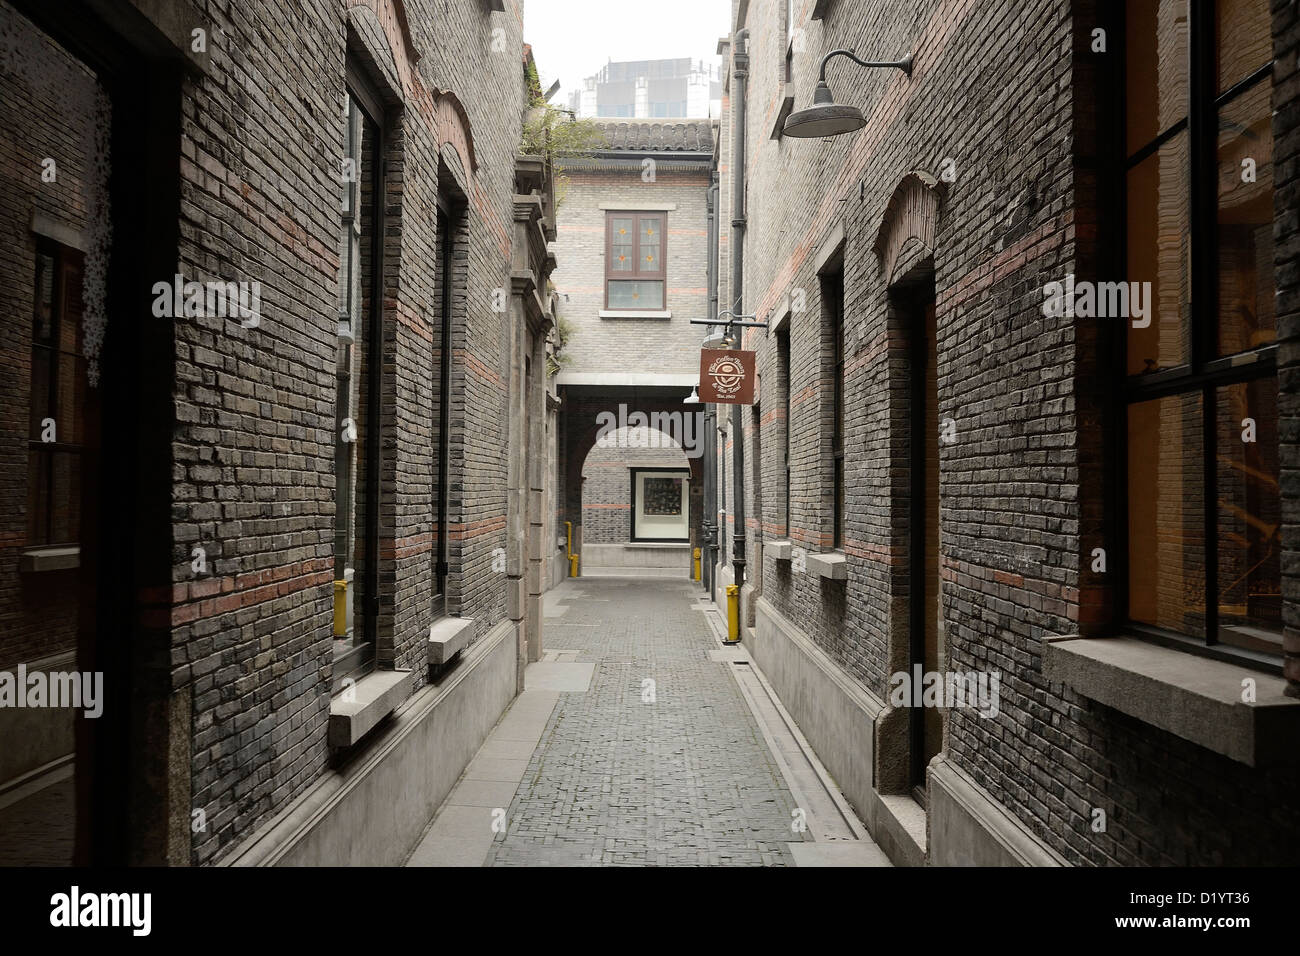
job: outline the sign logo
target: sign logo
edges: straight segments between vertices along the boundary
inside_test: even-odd
[[[709,403],[749,405],[753,403],[755,360],[755,353],[751,351],[733,350],[701,350],[700,401]]]

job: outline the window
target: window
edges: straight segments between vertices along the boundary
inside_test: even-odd
[[[631,511],[631,541],[689,541],[689,471],[665,468],[632,468],[631,473],[631,493],[633,504]]]
[[[790,336],[788,327],[776,332],[778,383],[782,393],[783,410],[784,450],[784,469],[783,498],[785,535],[789,537],[791,533],[790,515],[791,511],[790,493],[791,485],[791,395]]]
[[[381,108],[360,86],[348,85],[341,205],[339,312],[340,346],[338,350],[335,441],[336,513],[334,555],[336,594],[333,679],[336,690],[346,678],[357,678],[374,668],[378,623],[378,528],[379,444],[378,425],[380,357],[382,353],[383,183]]]
[[[450,430],[453,293],[455,262],[455,245],[450,212],[446,208],[440,209],[437,221],[439,250],[440,314],[440,332],[438,360],[437,402],[437,468],[433,476],[435,540],[433,573],[436,593],[433,597],[433,613],[435,617],[446,613],[450,536],[450,461],[451,453]]]
[[[830,447],[832,463],[832,537],[831,548],[838,549],[843,548],[845,503],[844,498],[844,413],[843,290],[843,271],[833,271],[821,275],[821,287],[823,310],[831,350],[832,394],[832,423]]]
[[[666,277],[664,264],[666,216],[665,212],[618,212],[606,213],[606,308],[612,310],[664,310]]]
[[[83,259],[80,252],[41,238],[37,244],[31,354],[27,518],[29,547],[77,543],[80,535],[81,466],[86,380],[81,324]]]
[[[1268,0],[1225,0],[1206,4],[1164,0],[1127,6],[1126,41],[1127,272],[1130,282],[1149,283],[1149,324],[1137,329],[1128,321],[1126,360],[1128,618],[1138,629],[1265,661],[1281,654],[1281,520],[1272,233],[1271,30]]]

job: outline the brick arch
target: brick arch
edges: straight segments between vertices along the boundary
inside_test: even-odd
[[[403,98],[422,113],[436,132],[438,148],[450,144],[457,153],[465,170],[472,176],[477,170],[471,123],[467,112],[455,92],[428,87],[417,68],[421,57],[412,37],[404,0],[347,0],[348,14],[360,36],[365,37],[374,31],[363,29],[363,23],[376,26],[386,42]]]
[[[449,146],[455,150],[463,168],[472,176],[477,171],[477,161],[474,148],[472,128],[468,113],[455,93],[449,90],[434,90],[433,119],[439,147]]]
[[[897,278],[894,273],[904,250],[910,245],[922,247],[908,252],[920,254],[919,259],[933,256],[937,225],[945,188],[943,184],[924,171],[915,170],[908,173],[899,181],[886,205],[873,247],[887,285],[892,284]],[[908,262],[915,259],[917,255],[907,255]]]

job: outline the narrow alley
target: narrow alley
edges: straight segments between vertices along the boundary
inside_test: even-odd
[[[674,577],[598,577],[567,581],[549,593],[545,614],[551,648],[526,670],[526,688],[490,735],[408,862],[411,866],[664,865],[891,865],[858,824],[743,650],[725,647],[717,612],[692,583]]]

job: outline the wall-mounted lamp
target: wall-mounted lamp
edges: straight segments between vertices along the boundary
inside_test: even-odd
[[[698,404],[699,400],[697,386],[693,386],[691,394],[683,400],[683,404]]]
[[[786,120],[783,129],[783,135],[802,138],[814,138],[831,136],[855,131],[865,126],[867,121],[861,110],[853,106],[836,104],[826,82],[826,67],[830,59],[837,56],[846,56],[861,66],[871,68],[897,68],[903,70],[910,78],[913,62],[911,55],[897,62],[873,62],[861,60],[855,56],[852,50],[841,49],[829,52],[822,59],[812,107],[791,113]]]

